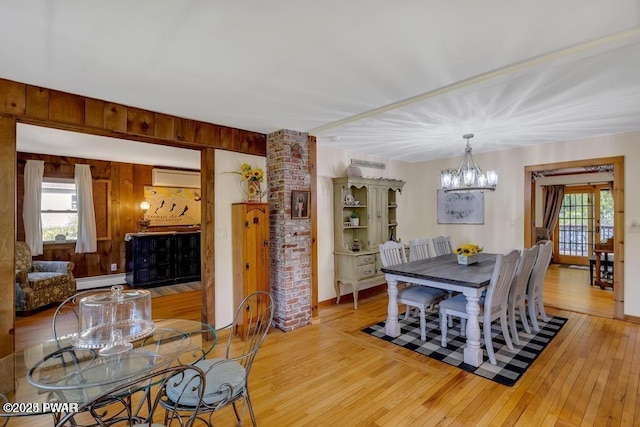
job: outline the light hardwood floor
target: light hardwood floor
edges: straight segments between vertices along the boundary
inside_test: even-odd
[[[572,280],[579,282],[582,271],[551,266],[545,286],[545,303],[552,304],[572,303],[574,310],[589,310],[595,307],[598,315],[589,315],[572,311],[549,308],[548,313],[569,318],[567,324],[514,387],[503,386],[366,335],[361,329],[385,318],[387,298],[383,293],[361,299],[358,311],[349,302],[321,305],[319,323],[285,333],[275,329],[269,334],[258,356],[250,379],[251,391],[258,424],[262,426],[424,426],[434,425],[473,426],[481,425],[560,426],[640,425],[640,412],[638,396],[640,381],[640,357],[635,349],[640,348],[640,325],[602,317],[608,304],[605,292],[597,296],[599,302],[580,305],[572,301],[583,299],[567,295],[566,290]],[[190,292],[179,295],[155,298],[153,310],[156,317],[184,317],[198,320],[200,292]],[[38,313],[30,318],[18,320],[16,341],[23,345],[39,340],[47,324],[47,313]],[[233,411],[226,409],[215,415],[214,420],[221,426],[235,425]],[[590,292],[587,272],[583,286]],[[36,425],[33,420],[22,420],[23,425]],[[245,424],[251,421],[246,413]]]

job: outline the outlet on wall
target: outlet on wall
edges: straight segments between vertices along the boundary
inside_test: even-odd
[[[116,263],[112,263],[111,265],[111,269],[112,273],[113,271],[117,271],[118,267],[118,264]]]

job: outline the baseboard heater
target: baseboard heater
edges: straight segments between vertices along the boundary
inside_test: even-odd
[[[125,273],[116,274],[108,275],[79,278],[76,279],[76,290],[82,290],[96,288],[107,287],[119,284],[124,285],[125,283]]]

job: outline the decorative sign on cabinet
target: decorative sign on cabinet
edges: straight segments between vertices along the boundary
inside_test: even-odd
[[[379,243],[397,239],[397,196],[404,186],[404,181],[392,179],[380,179],[357,177],[333,178],[334,206],[334,254],[335,276],[334,284],[338,303],[340,299],[340,284],[352,284],[354,303],[353,307],[357,309],[358,290],[361,285],[375,285],[384,283],[385,279],[381,269],[378,248]]]

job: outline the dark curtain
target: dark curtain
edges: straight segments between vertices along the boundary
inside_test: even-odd
[[[560,210],[563,201],[565,186],[563,185],[542,186],[543,204],[543,227],[548,229],[551,236],[557,224]]]

